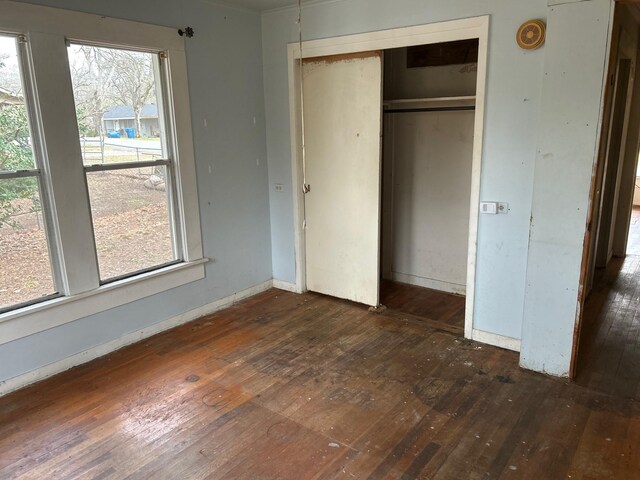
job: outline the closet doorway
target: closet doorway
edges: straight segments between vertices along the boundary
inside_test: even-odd
[[[467,253],[468,249],[478,51],[478,39],[466,40],[392,49],[384,52],[384,106],[383,115],[381,271],[380,304],[404,315],[434,322],[455,333],[463,334],[467,271]]]
[[[395,284],[402,284],[455,298],[457,305],[448,316],[459,332],[464,317],[464,336],[474,338],[473,313],[485,85],[489,20],[487,16],[426,25],[289,44],[289,72],[292,164],[294,191],[296,291],[310,290],[376,307],[381,305],[380,294],[385,294],[381,280],[396,271]],[[382,52],[382,56],[399,54],[410,55],[406,47],[431,46],[461,41],[473,41],[477,63],[468,57],[462,63],[433,66],[451,78],[433,76],[432,66],[414,66],[414,73],[425,72],[436,80],[429,85],[449,88],[449,94],[429,92],[394,98],[383,94],[384,61],[378,63],[378,74],[364,65],[373,66],[373,52]],[[455,147],[437,148],[430,153],[431,167],[454,168],[450,173],[439,171],[440,181],[429,175],[422,175],[424,197],[415,205],[395,195],[390,204],[383,191],[389,190],[384,163],[388,147],[381,137],[388,124],[401,135],[394,139],[397,148],[404,140],[404,150],[392,149],[394,159],[400,154],[400,167],[414,168],[404,162],[413,147],[422,147],[422,140],[444,128],[445,135],[456,139]],[[401,222],[387,218],[384,209],[398,213],[401,206],[418,211],[427,203],[438,202],[447,201],[435,208],[456,219],[440,226],[446,241],[433,230],[420,231],[421,218],[397,216]],[[367,95],[368,106],[358,105],[356,95],[345,95],[350,80],[342,78],[334,83],[326,80],[339,73],[339,69],[363,72],[380,86],[378,98]],[[433,271],[424,271],[425,264],[405,269],[412,258],[386,254],[410,238],[418,252],[416,264],[428,256]],[[407,120],[412,112],[416,118],[426,117],[431,133],[414,132],[414,145],[410,146]],[[448,259],[422,254],[424,244],[439,245]],[[451,91],[456,75],[463,77],[469,91]],[[391,167],[392,176],[414,177],[407,169]],[[449,193],[459,191],[457,196],[449,198],[443,188],[445,179],[453,181]],[[373,142],[375,130],[365,119],[378,121],[378,140]],[[327,110],[334,109],[344,112],[327,121]],[[424,52],[418,51],[412,61],[419,65]],[[414,232],[400,232],[407,224],[419,229]],[[322,97],[315,92],[314,82],[322,87]],[[431,215],[430,221],[442,221],[443,216]],[[370,106],[378,104],[379,112],[369,112]],[[349,129],[344,128],[344,118],[349,118]],[[358,214],[365,204],[366,217]],[[423,282],[417,283],[414,278],[423,276]],[[441,276],[443,264],[448,272]],[[364,142],[368,148],[356,148]],[[445,159],[441,166],[435,159]]]

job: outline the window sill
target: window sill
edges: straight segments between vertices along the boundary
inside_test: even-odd
[[[73,296],[61,297],[17,309],[0,315],[0,345],[122,305],[204,278],[205,274],[204,265],[209,259],[202,259],[169,266],[104,285],[94,290]]]

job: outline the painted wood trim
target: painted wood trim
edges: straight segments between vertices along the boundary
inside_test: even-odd
[[[568,3],[574,3],[584,1],[588,1],[586,0],[548,0],[547,4],[549,8],[550,7],[560,5]],[[618,1],[622,1],[620,0],[615,0]]]
[[[127,20],[45,6],[33,5],[7,0],[0,0],[0,16],[3,32],[10,33],[45,32],[65,36],[71,41],[94,42],[103,46],[110,46],[129,47],[138,49],[143,48],[152,51],[158,51],[170,49],[184,51],[184,39],[178,35],[176,29]]]
[[[173,149],[175,160],[174,172],[176,180],[176,206],[179,212],[177,220],[181,222],[180,229],[184,260],[193,261],[202,258],[204,252],[202,243],[201,224],[197,191],[197,175],[193,139],[187,71],[187,62],[185,52],[177,49],[169,49],[168,54],[168,69],[169,73],[166,87],[169,106],[173,119],[172,125],[167,125],[172,131],[171,136],[175,142]]]
[[[597,208],[599,204],[596,200],[599,179],[598,174],[599,167],[604,160],[603,156],[606,150],[606,136],[602,131],[609,128],[609,119],[611,112],[613,89],[608,80],[617,62],[617,46],[618,38],[617,25],[615,17],[615,7],[610,9],[609,28],[607,39],[607,51],[603,71],[603,85],[601,95],[601,102],[596,142],[595,159],[592,169],[592,176],[587,208],[587,216],[583,244],[583,250],[579,280],[579,285],[574,326],[572,351],[570,365],[569,378],[574,378],[577,373],[577,363],[585,302],[592,286],[592,262],[595,262],[595,246],[596,236],[594,231],[598,218]]]
[[[301,140],[302,127],[299,112],[299,100],[301,96],[301,59],[295,57],[296,48],[290,43],[288,50],[289,109],[290,125],[292,183],[294,230],[295,274],[296,289],[301,292],[306,291],[306,247],[304,227],[304,194],[302,188],[304,182],[300,159],[302,155]]]
[[[513,351],[520,352],[521,348],[521,340],[516,338],[509,337],[493,333],[475,329],[473,329],[471,339],[479,342]]]
[[[379,50],[467,39],[479,38],[488,22],[489,16],[481,16],[454,20],[401,28],[385,30],[306,41],[302,44],[303,58]],[[300,52],[299,43],[290,44],[296,53],[295,58],[300,58]]]
[[[466,286],[449,282],[398,272],[392,272],[392,280],[398,282],[421,287],[440,291],[457,295],[465,295],[466,290]]]
[[[439,107],[443,108],[448,107],[475,107],[475,96],[460,96],[458,97],[448,97],[426,98],[405,99],[387,100],[383,102],[385,106],[397,106],[405,108]]]
[[[62,295],[73,295],[93,290],[99,286],[99,272],[86,176],[83,167],[72,82],[69,73],[68,54],[64,36],[59,34],[31,32],[28,37],[29,74],[34,86],[35,101],[31,109],[36,115],[34,125],[41,149],[38,153],[42,160],[43,186],[47,191],[48,204],[45,216],[49,216],[54,228],[47,232],[49,243],[56,245],[52,249],[58,257],[60,271],[55,274],[61,283],[55,286]],[[5,20],[0,13],[1,23]]]
[[[8,312],[0,315],[0,345],[122,305],[205,278],[204,264],[208,259],[202,259],[198,261],[173,265],[101,286],[91,291],[76,295],[53,299]]]
[[[273,281],[273,287],[282,290],[295,293],[301,293],[303,292],[299,291],[298,286],[294,283],[284,281],[275,279]]]
[[[126,346],[137,342],[162,332],[214,313],[230,306],[239,301],[267,290],[273,286],[272,279],[213,302],[137,331],[129,333],[120,338],[104,344],[96,346],[19,376],[0,382],[0,396],[4,395],[69,369],[110,353]]]
[[[475,291],[477,256],[478,225],[479,221],[480,190],[484,131],[484,118],[488,55],[489,27],[489,17],[487,16],[480,28],[481,31],[478,36],[479,44],[475,106],[475,118],[470,202],[469,236],[468,247],[467,276],[466,286],[467,290],[465,309],[465,337],[469,339],[472,335],[475,300]]]
[[[314,57],[305,57],[302,64],[320,63],[325,64],[329,64],[333,63],[359,59],[363,59],[375,57],[380,58],[382,57],[382,51],[375,51],[359,52],[347,53]]]

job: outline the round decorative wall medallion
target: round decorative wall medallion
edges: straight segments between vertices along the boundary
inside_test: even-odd
[[[532,50],[540,47],[545,42],[545,32],[546,28],[544,23],[539,20],[529,20],[522,24],[517,33],[516,37],[518,45],[523,49]]]

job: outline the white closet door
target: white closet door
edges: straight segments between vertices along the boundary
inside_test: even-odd
[[[381,102],[382,70],[381,51],[308,59],[303,64],[305,102],[304,109],[306,144],[307,182],[312,189],[305,196],[306,240],[306,281],[309,290],[369,305],[377,305],[379,298],[380,172]]]

